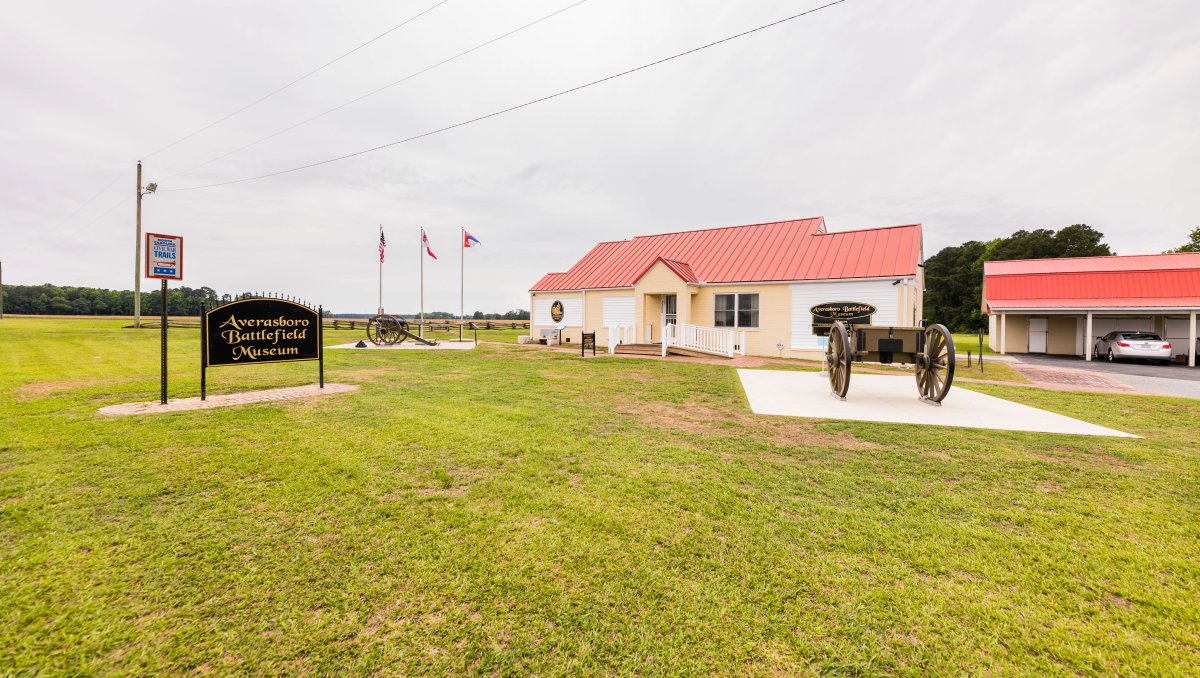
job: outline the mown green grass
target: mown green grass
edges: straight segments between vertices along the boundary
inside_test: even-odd
[[[1200,401],[1053,392],[990,385],[971,388],[1146,436],[1131,440],[764,417],[749,414],[734,371],[722,366],[575,355],[529,347],[485,345],[471,352],[328,351],[327,379],[363,386],[357,393],[309,401],[115,419],[96,415],[99,406],[157,396],[157,333],[118,329],[118,323],[4,319],[0,332],[0,669],[20,673],[503,673],[1184,674],[1200,671],[1200,448],[1195,433]],[[211,369],[213,391],[311,383],[315,364]],[[193,396],[198,388],[196,331],[173,331],[172,397]]]
[[[954,333],[952,336],[958,354],[964,358],[969,350],[973,356],[978,356],[980,351],[979,334],[962,334]],[[991,350],[988,345],[989,338],[987,334],[983,335],[983,353],[985,356],[998,355],[998,353]]]

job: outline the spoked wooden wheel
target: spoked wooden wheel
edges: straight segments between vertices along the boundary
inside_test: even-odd
[[[851,355],[849,335],[845,325],[837,320],[830,329],[826,351],[826,360],[832,394],[840,399],[844,399],[848,391],[851,373]]]
[[[940,403],[946,396],[952,384],[955,367],[955,350],[952,336],[944,325],[936,324],[925,329],[925,351],[918,355],[915,372],[918,390],[921,398],[934,403]]]
[[[367,331],[368,337],[375,345],[392,345],[403,339],[403,335],[399,330],[402,322],[390,315],[376,315],[369,320]]]

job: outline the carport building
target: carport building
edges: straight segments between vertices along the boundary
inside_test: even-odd
[[[989,315],[990,347],[1001,353],[1041,353],[1082,356],[1090,361],[1094,339],[1114,330],[1139,330],[1155,332],[1171,343],[1174,356],[1186,356],[1189,367],[1197,364],[1197,314],[1200,310],[1200,253],[1071,258],[986,262],[984,266],[983,311]]]

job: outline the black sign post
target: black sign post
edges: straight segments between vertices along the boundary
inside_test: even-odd
[[[819,336],[827,336],[834,322],[840,321],[848,325],[870,325],[872,317],[877,310],[873,305],[857,302],[833,302],[820,304],[811,307],[813,334]]]
[[[161,313],[161,320],[160,341],[161,345],[160,384],[160,404],[167,404],[167,362],[168,340],[168,312],[167,279],[161,279],[161,295],[160,299]]]
[[[201,400],[206,399],[206,371],[208,367],[224,365],[258,364],[315,360],[319,362],[319,385],[324,388],[322,308],[313,309],[309,306],[283,299],[267,298],[246,298],[201,312]]]
[[[596,352],[596,332],[594,331],[591,333],[582,333],[581,350],[581,357],[586,356],[586,352],[589,347],[592,351],[592,355],[595,356]]]

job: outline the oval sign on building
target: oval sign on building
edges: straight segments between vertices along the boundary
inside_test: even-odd
[[[320,313],[316,310],[304,305],[280,299],[254,298],[234,302],[206,311],[204,318],[205,344],[205,362],[207,366],[317,360],[321,358]]]
[[[813,334],[820,336],[826,336],[834,322],[839,321],[849,325],[854,324],[870,325],[873,314],[878,310],[873,305],[857,302],[828,302],[811,307]]]
[[[561,322],[564,316],[564,306],[561,301],[556,300],[552,303],[550,311],[552,320],[556,323]]]

